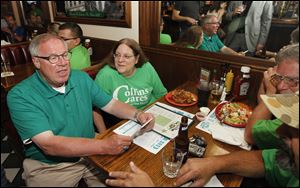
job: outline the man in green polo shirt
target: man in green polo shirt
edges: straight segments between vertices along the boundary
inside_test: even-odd
[[[81,44],[81,39],[83,35],[83,34],[82,30],[78,24],[72,22],[68,22],[61,25],[60,26],[58,35],[63,38],[66,42],[68,46],[68,49],[71,54],[70,65],[71,65],[71,69],[78,69],[78,70],[91,66],[90,56],[87,49]]]
[[[238,53],[224,45],[222,41],[219,38],[217,34],[217,32],[219,28],[220,25],[217,17],[213,15],[208,15],[203,19],[202,24],[202,26],[204,35],[204,39],[202,45],[198,48],[201,50],[203,50],[213,52],[218,52],[226,54],[237,55],[242,55]]]
[[[132,139],[126,136],[116,135],[101,140],[94,139],[95,135],[93,124],[92,109],[94,105],[103,110],[122,119],[132,119],[143,123],[154,116],[151,114],[142,112],[129,105],[114,99],[108,95],[84,72],[70,69],[70,55],[68,51],[66,42],[58,36],[47,34],[43,34],[34,38],[30,44],[29,48],[36,71],[34,74],[17,85],[8,93],[7,100],[11,118],[25,146],[25,159],[23,163],[24,172],[23,176],[27,186],[77,186],[80,179],[84,178],[86,183],[90,186],[104,186],[100,181],[103,177],[103,173],[97,170],[82,157],[91,155],[102,154],[114,155],[123,153],[131,143]],[[153,120],[145,131],[151,129],[154,124]]]

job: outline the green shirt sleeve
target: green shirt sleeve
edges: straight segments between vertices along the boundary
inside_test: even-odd
[[[273,148],[277,146],[278,146],[279,142],[278,135],[277,137],[276,130],[282,123],[279,119],[274,119],[276,120],[260,120],[253,126],[252,131],[252,132],[255,142],[260,149],[264,149]]]
[[[78,70],[91,66],[90,56],[87,49],[80,44],[71,50],[71,60],[70,58],[71,69],[76,69]]]

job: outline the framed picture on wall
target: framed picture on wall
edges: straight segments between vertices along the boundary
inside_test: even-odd
[[[62,22],[72,21],[78,23],[97,25],[113,26],[118,27],[124,27],[131,28],[131,1],[53,1],[52,3],[54,19],[56,21],[64,21]]]

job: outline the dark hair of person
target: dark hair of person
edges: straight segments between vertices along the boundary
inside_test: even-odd
[[[124,38],[117,42],[117,43],[113,48],[109,54],[104,60],[104,63],[108,64],[108,65],[114,69],[115,69],[115,66],[114,55],[117,49],[121,44],[125,44],[126,45],[130,48],[131,48],[135,57],[139,56],[138,59],[138,63],[134,65],[138,68],[141,67],[145,64],[144,63],[148,62],[148,58],[145,55],[139,44],[134,40],[129,38]]]
[[[185,31],[175,43],[176,46],[187,47],[190,45],[194,47],[196,47],[202,44],[198,44],[201,42],[200,40],[203,34],[203,31],[201,27],[199,26],[192,26],[187,30]]]
[[[220,10],[221,8],[221,4],[225,2],[228,2],[226,1],[213,1],[212,5],[209,6],[208,11],[211,12],[215,10],[216,11]]]
[[[71,30],[73,37],[82,38],[83,34],[83,32],[80,26],[77,24],[73,22],[69,22],[65,23],[59,26],[59,30],[62,30],[67,29]]]

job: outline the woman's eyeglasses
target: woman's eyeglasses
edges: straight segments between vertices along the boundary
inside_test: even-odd
[[[134,55],[128,55],[126,54],[122,56],[121,54],[113,54],[113,57],[116,59],[120,59],[122,57],[126,59],[127,60],[128,60],[132,57],[134,57]]]

